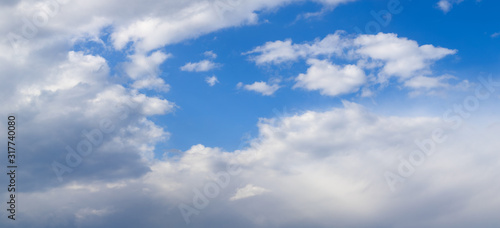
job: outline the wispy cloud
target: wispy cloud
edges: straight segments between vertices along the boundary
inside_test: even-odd
[[[445,13],[447,13],[452,9],[453,5],[459,4],[460,3],[464,1],[465,0],[441,0],[437,3],[437,7],[443,11]]]
[[[206,77],[205,79],[206,83],[210,86],[214,86],[215,84],[219,83],[219,82],[216,76],[212,76],[210,77]]]
[[[209,71],[220,66],[220,65],[213,62],[209,60],[203,60],[199,62],[193,62],[195,63],[190,62],[185,64],[185,65],[180,68],[182,71],[195,72],[204,72]]]
[[[249,91],[253,91],[261,94],[265,96],[269,96],[274,94],[280,87],[280,85],[276,83],[271,84],[261,81],[257,82],[252,83],[254,84],[250,84],[246,85],[241,82],[240,81],[237,85],[237,88],[242,88]]]

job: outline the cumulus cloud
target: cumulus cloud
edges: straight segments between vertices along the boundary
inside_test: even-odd
[[[30,141],[23,147],[23,152],[26,157],[23,161],[25,168],[21,171],[25,185],[22,191],[33,192],[61,185],[66,180],[78,181],[86,179],[103,180],[113,180],[141,176],[149,170],[147,163],[153,156],[156,143],[168,139],[169,134],[149,120],[149,116],[169,113],[174,110],[175,104],[162,98],[148,96],[109,81],[110,72],[106,60],[98,56],[71,51],[58,61],[48,63],[41,59],[43,67],[38,66],[32,62],[10,66],[18,71],[14,75],[19,74],[13,89],[6,89],[10,94],[2,92],[2,96],[11,96],[10,101],[1,109],[5,116],[7,112],[16,113],[19,120],[28,131],[23,132],[23,140]],[[80,144],[90,132],[96,133],[103,123],[114,130],[101,132],[95,144]],[[68,158],[68,154],[79,149],[84,149],[85,155]],[[31,78],[29,80],[18,80],[23,77]],[[5,70],[10,68],[2,66]]]
[[[27,216],[18,222],[25,227],[49,223],[54,227],[80,226],[85,227],[105,227],[130,224],[138,226],[159,227],[169,226],[182,227],[187,226],[183,217],[189,218],[189,227],[205,227],[209,223],[219,226],[230,224],[239,224],[243,227],[289,227],[293,224],[298,227],[330,227],[334,224],[353,227],[364,227],[379,224],[388,226],[435,227],[461,227],[499,225],[495,212],[500,208],[500,202],[495,196],[500,189],[490,183],[500,168],[497,152],[498,144],[493,133],[500,129],[494,127],[480,131],[468,129],[454,131],[436,117],[401,117],[377,115],[354,103],[344,102],[345,107],[319,112],[310,111],[279,119],[262,119],[259,123],[259,136],[247,147],[236,151],[226,152],[220,149],[197,145],[175,157],[156,160],[148,165],[151,170],[141,177],[112,180],[74,179],[70,183],[40,191],[25,192],[20,205]],[[390,172],[398,173],[400,163],[420,147],[415,142],[432,138],[433,131],[438,128],[443,129],[446,141],[435,144],[432,156],[425,156],[423,162],[413,168],[417,170],[398,184],[396,192],[391,191],[383,173]],[[240,170],[234,175],[224,175],[228,163]],[[185,214],[178,208],[180,204],[192,207],[192,214]],[[196,207],[195,202],[206,203],[204,207]],[[41,212],[48,210],[55,212],[48,214]],[[252,195],[252,200],[241,200]]]
[[[211,76],[213,77],[207,77],[206,76],[205,81],[209,86],[213,86],[217,83],[219,83],[219,82],[216,76]]]
[[[349,35],[342,31],[338,31],[321,39],[317,39],[312,42],[300,44],[293,44],[291,40],[268,42],[244,54],[251,55],[250,59],[258,65],[267,64],[278,64],[306,59],[310,67],[305,74],[299,74],[296,80],[295,88],[299,87],[311,90],[320,90],[321,94],[332,96],[355,92],[364,84],[369,82],[365,78],[365,74],[372,74],[378,77],[370,82],[371,85],[385,82],[392,77],[397,77],[399,81],[404,83],[411,78],[418,76],[432,77],[431,65],[436,61],[458,52],[456,50],[439,47],[430,44],[420,45],[415,41],[399,37],[395,34],[380,33],[375,35],[361,35],[355,36]],[[340,66],[334,66],[333,61],[349,62]],[[441,80],[437,78],[432,80]]]
[[[396,76],[406,78],[415,75],[415,73],[427,70],[434,61],[441,59],[446,56],[454,54],[458,51],[431,45],[425,45],[419,46],[417,42],[406,38],[401,38],[394,34],[388,34],[380,33],[376,35],[361,35],[354,40],[354,44],[358,46],[356,53],[360,54],[363,57],[376,61],[382,61],[383,65],[381,73],[390,76]]]
[[[269,96],[275,93],[280,87],[280,85],[276,83],[269,84],[265,82],[261,81],[257,82],[252,83],[254,84],[250,84],[246,85],[241,82],[237,84],[237,88],[242,88],[249,91],[253,91],[259,93],[260,93],[265,96]]]
[[[134,42],[134,47],[138,50],[143,50],[148,51],[169,44],[175,43],[186,39],[193,38],[224,28],[256,23],[259,20],[256,11],[272,9],[287,4],[294,2],[293,0],[256,0],[254,1],[242,0],[236,1],[193,1],[184,3],[152,1],[154,5],[157,5],[157,9],[170,9],[166,15],[160,11],[152,13],[143,12],[142,19],[124,24],[120,25],[117,30],[111,35],[116,49],[123,49],[128,42]],[[349,2],[353,0],[320,0],[319,2],[332,7],[342,3]],[[140,9],[147,7],[142,7],[138,7]]]
[[[130,62],[125,65],[125,71],[130,78],[134,80],[133,87],[139,89],[152,89],[156,88],[164,91],[168,91],[169,85],[165,84],[164,80],[158,77],[160,72],[159,67],[165,60],[171,57],[171,54],[166,54],[157,50],[148,56],[141,54],[137,54],[129,56]]]
[[[294,88],[303,88],[309,90],[319,90],[322,95],[335,96],[342,94],[350,93],[358,91],[360,87],[366,82],[366,77],[364,71],[358,67],[354,65],[337,66],[325,60],[311,59],[307,62],[310,66],[306,74],[300,74],[296,79],[297,82],[294,86]]]
[[[132,79],[136,79],[140,77],[144,77],[144,75],[149,76],[147,75],[155,74],[158,70],[158,66],[171,56],[170,54],[166,54],[159,51],[157,51],[148,56],[142,55],[135,55],[129,56],[131,62],[127,64],[125,68],[127,73]]]
[[[191,61],[180,68],[182,71],[195,72],[204,72],[209,71],[219,66],[215,63],[209,60],[201,60],[203,61],[192,63]]]
[[[284,41],[280,41],[268,42],[261,46],[259,46],[248,52],[244,53],[245,55],[256,54],[251,56],[251,60],[260,65],[269,63],[272,64],[278,64],[291,61],[295,61],[301,58],[308,58],[323,55],[341,55],[345,48],[349,46],[350,41],[343,37],[344,32],[338,30],[335,34],[331,34],[322,39],[317,39],[313,42],[300,44],[292,44],[292,40],[288,39]]]
[[[100,40],[101,32],[104,28],[112,27],[110,38],[113,48],[118,50],[129,49],[134,53],[145,54],[167,45],[180,42],[184,40],[194,38],[225,28],[253,24],[258,21],[258,11],[270,10],[296,1],[290,0],[262,0],[250,1],[246,0],[230,1],[208,1],[198,0],[185,2],[148,0],[147,4],[130,0],[120,1],[115,0],[103,2],[94,0],[86,1],[76,0],[78,1],[51,1],[34,4],[29,1],[21,1],[17,4],[5,4],[2,11],[2,18],[20,18],[0,27],[4,34],[14,34],[21,38],[12,43],[18,46],[20,52],[31,50],[25,47],[29,40],[36,37],[37,43],[49,42],[54,36],[67,37],[72,41],[85,40]],[[33,15],[40,13],[47,15],[48,20],[41,26],[35,26],[32,33],[21,30],[26,23],[22,18],[33,18]],[[346,1],[324,1],[323,4],[336,5]],[[90,19],[88,12],[92,12]],[[132,13],[129,9],[134,9]]]
[[[457,50],[450,49],[428,45],[420,45],[415,41],[399,37],[395,34],[389,33],[381,33],[374,35],[360,35],[354,38],[350,38],[342,31],[337,31],[336,33],[328,35],[323,39],[317,39],[311,43],[297,44],[292,44],[291,40],[269,42],[250,51],[244,54],[256,54],[251,56],[251,60],[259,64],[269,63],[274,64],[279,64],[284,62],[295,61],[301,58],[317,58],[318,56],[335,57],[346,60],[363,60],[357,63],[363,67],[367,67],[371,68],[382,65],[381,73],[391,76],[406,77],[412,76],[419,71],[427,70],[434,61],[444,58],[445,56],[455,54]],[[365,62],[369,60],[373,60],[371,64]]]

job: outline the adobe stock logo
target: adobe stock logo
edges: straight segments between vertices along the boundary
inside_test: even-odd
[[[50,20],[50,18],[54,18],[60,11],[61,5],[67,4],[69,0],[48,0],[50,1],[43,2],[38,9],[31,14],[31,18],[24,17],[22,20],[23,24],[20,28],[20,34],[15,32],[10,32],[7,34],[7,38],[10,44],[14,50],[16,54],[20,54],[20,48],[28,43],[29,40],[37,36],[40,28],[42,28],[48,24]]]
[[[404,7],[401,4],[399,0],[390,0],[387,4],[387,10],[382,10],[378,12],[373,11],[375,10],[370,11],[371,16],[375,19],[366,24],[363,31],[358,27],[354,27],[354,30],[359,34],[375,34],[380,32],[382,28],[388,26],[391,22],[394,14],[395,15],[399,14],[403,11]]]
[[[210,200],[218,197],[222,190],[226,188],[229,184],[231,180],[231,176],[236,176],[240,174],[242,170],[238,165],[226,164],[226,170],[215,174],[210,173],[209,175],[212,180],[207,183],[203,186],[203,191],[201,191],[197,188],[193,188],[192,206],[188,204],[182,203],[178,204],[178,208],[184,219],[186,224],[190,224],[192,215],[199,215],[201,210],[205,209],[210,204]]]
[[[409,154],[406,158],[401,158],[396,170],[397,171],[386,171],[384,175],[387,185],[392,192],[395,192],[409,178],[417,172],[417,168],[423,165],[426,161],[429,158],[438,152],[438,147],[447,140],[448,136],[450,133],[441,128],[438,127],[433,130],[428,138],[422,140],[416,139],[414,141],[418,149]],[[462,126],[464,121],[470,118],[474,112],[478,111],[481,105],[481,101],[485,101],[491,97],[500,85],[500,81],[493,81],[493,79],[490,75],[487,79],[479,76],[479,83],[475,89],[474,94],[468,96],[463,99],[463,102],[454,104],[452,110],[451,108],[444,112],[442,116],[443,123],[452,124],[450,129],[456,131]]]

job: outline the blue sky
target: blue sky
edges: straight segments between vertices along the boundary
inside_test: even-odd
[[[500,1],[486,0],[194,0],[190,1],[158,0],[51,0],[43,1],[22,0],[0,2],[0,57],[2,116],[14,113],[18,121],[19,164],[18,219],[12,222],[2,205],[0,227],[7,227],[311,227],[498,227],[499,187],[496,183],[500,169],[498,134],[500,130],[499,103]],[[0,194],[2,200],[11,197],[4,189]],[[9,182],[7,175],[2,175],[0,184]],[[3,120],[0,129],[8,129]]]

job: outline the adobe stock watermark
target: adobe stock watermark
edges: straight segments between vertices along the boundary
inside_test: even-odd
[[[414,141],[418,149],[409,154],[409,156],[405,159],[400,159],[396,172],[387,171],[384,173],[384,177],[390,190],[395,193],[397,186],[401,186],[406,180],[416,173],[416,168],[424,164],[427,158],[432,156],[436,151],[438,145],[445,142],[448,136],[442,128],[435,128],[432,132],[429,138],[421,140],[417,139]],[[500,81],[494,81],[490,75],[488,79],[479,76],[479,84],[474,91],[474,95],[470,95],[464,98],[463,103],[454,104],[453,107],[443,113],[442,118],[445,123],[451,124],[451,130],[458,130],[462,125],[465,120],[470,118],[472,113],[476,112],[480,107],[482,101],[489,99],[496,90],[496,87],[500,87]]]
[[[101,119],[99,122],[99,127],[93,129],[89,131],[85,130],[81,131],[84,138],[77,143],[74,148],[68,145],[64,148],[67,151],[64,162],[53,161],[51,166],[59,182],[63,182],[63,176],[67,173],[72,173],[74,169],[81,165],[85,157],[89,157],[93,152],[95,148],[101,146],[104,141],[105,135],[109,135],[116,131],[116,122],[126,120],[129,116],[130,110],[135,108],[139,105],[129,99],[123,104],[119,104],[114,107],[112,112],[118,115],[117,119],[111,120],[107,118]]]
[[[222,190],[226,188],[231,182],[231,178],[240,174],[242,170],[239,166],[227,163],[226,170],[214,174],[210,172],[209,176],[212,180],[204,184],[202,191],[197,188],[193,188],[193,196],[191,204],[182,203],[178,204],[178,208],[183,217],[184,221],[188,226],[191,222],[191,217],[195,215],[199,215],[201,211],[206,208],[210,204],[210,200],[218,197]],[[247,135],[243,137],[237,149],[241,149],[248,144],[248,140],[251,137]]]
[[[14,50],[16,54],[20,53],[20,48],[28,43],[30,39],[32,39],[38,35],[39,29],[45,27],[49,23],[50,19],[56,16],[60,11],[61,6],[68,3],[70,0],[49,0],[42,3],[40,8],[35,11],[29,18],[25,17],[22,20],[23,24],[20,28],[20,32],[8,32],[7,37],[11,46]]]
[[[190,205],[183,203],[178,204],[178,208],[182,215],[186,224],[191,224],[191,217],[195,215],[199,215],[201,210],[205,209],[210,204],[210,200],[218,197],[222,190],[226,188],[229,184],[232,177],[239,175],[242,171],[240,167],[236,165],[227,164],[225,171],[222,171],[215,174],[210,173],[209,176],[211,177],[212,181],[206,183],[201,190],[197,188],[193,188],[193,194],[192,202]]]
[[[375,34],[381,32],[382,27],[386,27],[391,23],[393,16],[401,13],[404,9],[399,0],[389,0],[387,4],[387,10],[382,10],[378,12],[374,11],[373,9],[370,13],[374,20],[368,22],[364,27],[364,31],[358,27],[353,27],[357,34],[370,34],[374,33]]]

